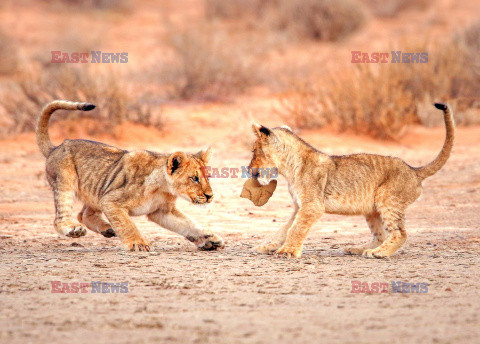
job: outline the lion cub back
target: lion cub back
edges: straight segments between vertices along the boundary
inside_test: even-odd
[[[325,187],[325,202],[326,212],[331,213],[347,215],[352,215],[367,214],[374,211],[375,203],[375,195],[378,188],[388,180],[399,177],[406,181],[412,180],[415,186],[418,183],[416,175],[412,168],[399,158],[369,154],[353,154],[355,155],[337,156],[331,156],[336,168],[332,170]]]
[[[124,156],[127,152],[118,148],[101,143],[85,140],[66,140],[52,151],[47,159],[47,177],[54,178],[60,173],[64,173],[67,171],[73,171],[77,174],[78,182],[77,190],[78,196],[86,193],[100,197],[114,182],[120,175],[124,167],[122,160]]]

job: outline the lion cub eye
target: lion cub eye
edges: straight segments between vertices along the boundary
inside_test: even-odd
[[[196,183],[199,183],[199,179],[198,176],[193,176],[195,177],[190,177],[191,180]]]

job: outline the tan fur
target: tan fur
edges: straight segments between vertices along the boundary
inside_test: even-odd
[[[37,140],[40,150],[46,158],[46,169],[47,179],[53,190],[56,210],[55,229],[61,234],[71,237],[79,237],[86,234],[86,227],[107,237],[118,235],[124,244],[131,250],[150,251],[149,243],[139,232],[130,216],[147,215],[150,220],[170,230],[185,236],[199,247],[205,249],[214,249],[224,246],[223,240],[217,235],[202,229],[191,219],[179,211],[175,206],[176,198],[181,197],[196,204],[211,203],[213,195],[207,176],[203,172],[209,156],[209,149],[195,154],[180,153],[164,154],[147,151],[127,151],[97,142],[82,140],[67,140],[55,147],[50,140],[48,133],[49,118],[55,110],[61,109],[89,111],[95,107],[91,104],[62,101],[54,101],[46,106],[39,117],[37,129]],[[86,204],[76,218],[79,222],[73,221],[72,208],[75,197]],[[101,215],[106,215],[106,221]]]
[[[373,242],[357,247],[349,247],[344,250],[348,254],[361,254],[366,257],[373,258],[388,257],[398,250],[406,240],[406,232],[404,227],[405,211],[421,194],[423,180],[437,172],[446,162],[452,150],[454,138],[454,127],[453,116],[448,106],[436,103],[436,107],[444,111],[446,130],[446,139],[441,152],[431,163],[419,168],[411,167],[399,158],[369,154],[358,154],[342,156],[330,156],[315,149],[286,128],[277,128],[271,129],[255,124],[253,129],[257,139],[254,144],[253,157],[249,167],[253,169],[277,167],[280,174],[284,176],[288,182],[295,209],[290,221],[279,230],[271,242],[257,247],[257,251],[263,253],[273,253],[288,257],[300,257],[305,239],[311,227],[323,214],[364,215],[373,235]]]

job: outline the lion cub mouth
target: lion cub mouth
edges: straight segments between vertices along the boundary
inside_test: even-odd
[[[199,205],[205,205],[209,203],[211,203],[211,197],[208,201],[205,197],[199,199],[198,197],[192,200],[193,205],[194,204]]]

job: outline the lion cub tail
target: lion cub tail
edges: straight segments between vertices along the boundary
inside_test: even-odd
[[[434,106],[444,112],[444,118],[446,129],[446,136],[444,144],[442,149],[438,155],[433,161],[426,165],[421,167],[415,168],[418,177],[423,180],[433,175],[439,171],[445,164],[449,157],[453,147],[454,141],[455,128],[454,123],[453,114],[450,108],[447,104],[439,103],[435,103]]]
[[[76,102],[60,100],[55,100],[45,106],[42,111],[38,119],[36,133],[37,139],[37,143],[42,154],[47,158],[50,153],[55,147],[52,143],[49,136],[48,130],[48,126],[49,120],[54,111],[61,109],[70,110],[76,110],[89,111],[95,108],[95,105],[87,103],[80,102]]]

